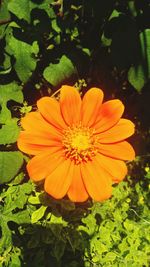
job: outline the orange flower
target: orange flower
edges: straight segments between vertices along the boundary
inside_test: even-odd
[[[34,155],[27,165],[27,170],[31,179],[36,182],[45,179],[44,187],[46,192],[58,200],[67,194],[70,199],[75,202],[82,202],[87,200],[89,196],[96,201],[101,201],[110,197],[112,193],[112,183],[121,181],[127,173],[127,168],[124,160],[133,160],[135,156],[135,152],[130,144],[123,140],[134,134],[134,124],[129,120],[125,119],[121,119],[124,110],[124,106],[120,100],[116,99],[108,101],[102,104],[103,98],[103,91],[97,88],[91,88],[84,96],[82,101],[77,89],[66,85],[61,87],[60,92],[60,98],[59,102],[55,99],[51,97],[43,97],[37,101],[38,111],[29,113],[21,120],[21,124],[25,131],[21,131],[18,141],[18,146],[20,150],[26,153]]]

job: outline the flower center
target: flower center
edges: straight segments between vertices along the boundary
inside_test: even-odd
[[[92,159],[92,157],[96,155],[97,151],[96,145],[98,142],[97,138],[93,135],[93,130],[86,127],[84,127],[81,125],[77,126],[74,126],[70,127],[64,132],[63,143],[66,157],[72,159],[70,160],[74,160],[75,164],[78,164],[82,162],[87,162],[87,161]]]

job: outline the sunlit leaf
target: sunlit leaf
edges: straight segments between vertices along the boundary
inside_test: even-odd
[[[13,179],[16,174],[17,176],[17,174],[21,167],[23,163],[23,156],[21,152],[0,152],[0,182],[1,184],[6,183]]]
[[[40,208],[33,212],[31,218],[31,222],[34,223],[38,222],[44,215],[47,208],[46,206],[41,206]]]
[[[16,102],[21,103],[23,102],[23,95],[21,89],[21,88],[17,83],[13,82],[12,83],[4,85],[0,85],[0,104],[1,108],[0,115],[0,123],[2,123],[4,124],[11,119],[11,113],[7,106],[7,102],[10,100],[12,100]]]
[[[14,65],[14,67],[18,76],[22,82],[26,82],[29,79],[36,67],[37,61],[35,57],[38,53],[39,52],[39,48],[37,42],[33,42],[33,44],[31,45],[25,42],[19,40],[11,36],[9,39],[9,44],[6,48],[6,50],[7,52],[15,57],[16,61]]]
[[[59,61],[59,63],[53,64],[51,63],[44,71],[43,75],[46,80],[51,84],[54,86],[56,86],[62,83],[63,81],[68,79],[72,77],[71,76],[76,74],[76,70],[72,62],[67,56],[63,55]]]
[[[19,126],[17,125],[17,121],[13,119],[9,121],[8,120],[7,124],[1,126],[3,127],[0,129],[0,145],[4,145],[9,144],[16,142],[17,139],[19,134],[20,130]]]

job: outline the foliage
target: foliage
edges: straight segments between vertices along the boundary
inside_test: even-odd
[[[149,249],[150,233],[150,223],[148,205],[148,198],[150,173],[148,152],[149,148],[150,118],[149,102],[150,92],[149,88],[150,68],[150,22],[149,18],[150,6],[150,1],[114,0],[105,1],[75,0],[66,1],[40,0],[1,0],[0,6],[0,149],[0,267],[38,266],[79,267],[109,266],[120,267],[126,266],[144,267],[149,266],[150,260]],[[39,97],[53,93],[64,83],[76,85],[81,92],[93,86],[102,87],[107,98],[118,97],[123,100],[126,106],[125,117],[134,120],[136,127],[136,134],[131,141],[139,156],[133,164],[129,163],[130,172],[127,179],[114,188],[113,198],[103,203],[93,203],[89,201],[83,204],[75,204],[66,199],[59,201],[54,200],[44,193],[41,183],[37,187],[29,181],[25,167],[28,158],[17,150],[16,142],[20,130],[19,121],[22,116],[34,109],[36,101]]]
[[[150,171],[147,167],[143,179],[135,182],[129,176],[127,181],[123,182],[114,188],[113,198],[103,203],[93,203],[89,202],[82,204],[75,205],[75,204],[66,199],[57,201],[51,198],[43,192],[41,186],[36,187],[29,181],[21,182],[24,178],[21,172],[14,180],[1,190],[1,228],[2,234],[0,248],[2,266],[49,266],[53,262],[54,266],[136,266],[149,266],[149,246],[150,236],[147,234],[150,230],[149,210],[146,204],[148,200],[148,182],[150,175]],[[138,167],[135,164],[134,168]]]

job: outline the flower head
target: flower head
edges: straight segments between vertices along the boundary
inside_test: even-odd
[[[29,113],[21,120],[21,124],[24,130],[20,134],[18,141],[19,150],[35,156],[27,163],[27,170],[31,179],[36,182],[45,179],[44,186],[46,192],[58,200],[67,194],[70,199],[75,202],[82,202],[87,200],[89,196],[96,201],[101,201],[110,197],[112,192],[112,183],[121,181],[127,173],[127,168],[124,160],[133,160],[135,156],[134,150],[130,144],[123,140],[134,134],[134,124],[129,120],[121,118],[124,110],[124,106],[120,100],[116,99],[108,101],[103,103],[103,93],[101,89],[95,88],[91,88],[84,96],[82,100],[78,91],[73,87],[65,85],[60,88],[60,98],[59,102],[52,97],[43,97],[37,101],[38,111]]]

